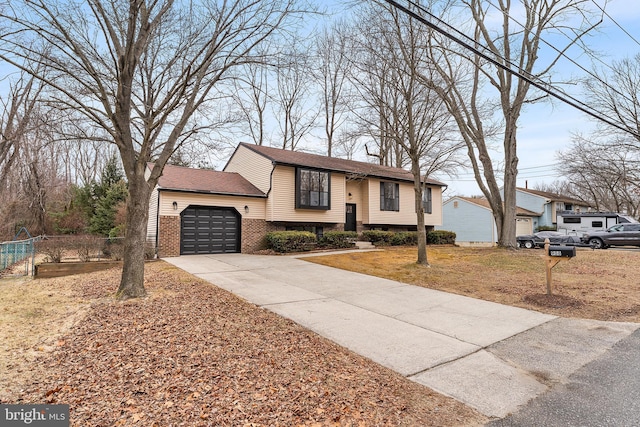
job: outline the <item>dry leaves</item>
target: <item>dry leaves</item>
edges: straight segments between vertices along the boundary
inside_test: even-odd
[[[93,301],[87,316],[64,336],[54,341],[53,350],[38,361],[44,366],[44,376],[31,382],[12,402],[17,403],[70,403],[72,425],[137,425],[152,426],[189,425],[280,426],[478,425],[486,419],[462,404],[414,383],[391,371],[356,355],[279,316],[248,303],[220,289],[198,280],[162,262],[147,265],[148,298],[120,303],[110,298],[117,287],[119,271],[112,271],[69,277],[77,296]]]

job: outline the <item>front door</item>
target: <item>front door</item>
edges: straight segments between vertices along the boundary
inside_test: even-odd
[[[357,231],[356,224],[356,204],[348,204],[350,203],[346,204],[346,209],[345,228],[344,226],[345,231]]]

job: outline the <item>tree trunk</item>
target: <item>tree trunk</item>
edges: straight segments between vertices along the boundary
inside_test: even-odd
[[[146,295],[144,284],[144,271],[146,232],[148,216],[148,205],[151,193],[151,188],[144,178],[144,174],[140,176],[136,176],[129,180],[129,197],[127,205],[127,220],[124,244],[123,270],[120,285],[116,295],[119,300],[142,297]]]
[[[420,170],[419,159],[412,155],[412,170],[414,177],[414,189],[417,223],[417,234],[418,254],[416,263],[420,265],[429,266],[426,247],[426,232],[424,216],[424,208],[422,202],[422,197],[423,193]]]
[[[505,162],[504,182],[503,191],[504,208],[503,212],[502,223],[498,237],[498,245],[507,248],[516,248],[516,190],[518,167],[517,147],[516,138],[517,122],[519,115],[519,109],[514,107],[510,110],[513,111],[512,116],[508,118],[506,126],[506,133],[504,138]]]

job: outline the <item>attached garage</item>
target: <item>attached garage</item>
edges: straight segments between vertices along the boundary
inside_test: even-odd
[[[181,214],[180,255],[234,253],[240,252],[240,214],[233,208],[198,206],[188,206]]]
[[[527,217],[518,217],[516,220],[516,236],[532,234],[533,230],[532,221],[532,219]]]

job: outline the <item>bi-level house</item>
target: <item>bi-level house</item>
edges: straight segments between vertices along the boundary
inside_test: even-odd
[[[157,245],[159,256],[172,256],[191,254],[236,252],[250,253],[263,248],[265,233],[278,230],[308,230],[319,236],[330,230],[362,231],[368,229],[378,229],[403,231],[416,230],[416,216],[412,173],[403,169],[274,148],[240,143],[222,171],[201,170],[167,165],[151,198],[147,238]],[[442,224],[442,192],[446,185],[436,180],[426,180],[423,201],[426,228],[431,229]]]

